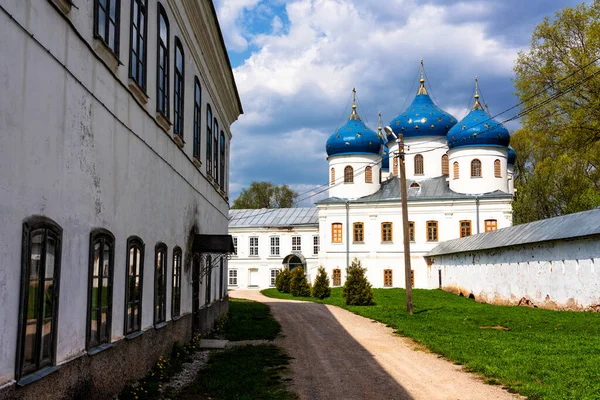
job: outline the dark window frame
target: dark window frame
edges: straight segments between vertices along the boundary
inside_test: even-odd
[[[221,257],[220,260],[220,276],[219,280],[220,284],[219,289],[219,299],[220,301],[223,297],[223,293],[224,289],[223,287],[224,281],[225,261],[223,257]]]
[[[206,164],[207,175],[212,176],[212,135],[212,119],[213,121],[211,105],[207,103],[207,109],[206,113],[207,117],[206,132]]]
[[[168,246],[164,243],[160,242],[155,245],[154,279],[154,296],[153,321],[155,326],[166,321],[167,297],[167,286],[168,256]],[[159,266],[159,254],[161,254],[160,260],[161,264]],[[162,272],[158,270],[162,268]]]
[[[364,223],[362,222],[356,222],[354,223],[353,224],[353,242],[356,243],[364,243]]]
[[[99,31],[100,12],[100,0],[94,0],[94,21],[93,26],[94,38],[100,40],[117,58],[119,57],[120,37],[120,18],[121,0],[105,0],[107,5],[107,9],[102,8],[105,17],[104,27],[105,31],[102,35]],[[114,28],[114,49],[110,43],[110,27],[112,21]],[[115,11],[114,22],[110,15],[111,5],[112,4]]]
[[[56,365],[57,336],[56,331],[59,317],[60,279],[62,252],[62,228],[55,221],[43,216],[34,216],[25,220],[23,224],[22,237],[21,277],[20,288],[18,334],[15,378],[17,382],[23,377],[50,366]],[[39,327],[43,315],[37,316],[36,327],[36,334],[34,346],[35,358],[35,365],[33,369],[24,370],[25,354],[28,302],[30,298],[29,288],[31,260],[31,240],[37,231],[43,231],[42,245],[40,251],[40,270],[45,273],[37,276],[45,276],[46,250],[48,235],[52,235],[55,242],[55,257],[52,298],[52,334],[49,360],[46,364],[39,352],[42,339]],[[44,296],[39,296],[38,302],[42,303]],[[42,305],[38,304],[39,309],[43,309]]]
[[[336,268],[332,270],[332,286],[336,287],[341,286],[342,279],[341,276],[341,269],[337,268]]]
[[[147,89],[147,47],[148,37],[147,33],[148,23],[148,0],[131,0],[130,21],[130,38],[129,61],[129,76],[142,90],[145,93]],[[144,23],[143,32],[140,32],[139,26],[141,16],[143,16]],[[136,70],[134,74],[133,67],[134,63],[133,58],[134,52],[136,56]],[[138,9],[138,13],[134,16],[134,4],[137,4]],[[134,21],[137,33],[134,40]],[[143,53],[141,61],[139,56],[140,48]],[[143,46],[139,45],[142,40],[143,42]]]
[[[174,44],[175,49],[174,64],[174,110],[173,133],[179,135],[183,140],[184,134],[184,120],[185,110],[184,106],[185,92],[185,56],[181,42],[179,38],[175,35]],[[181,53],[181,72],[177,65],[178,51]]]
[[[138,332],[142,330],[143,295],[144,258],[145,254],[145,245],[141,238],[137,236],[131,236],[127,239],[126,254],[125,283],[124,316],[124,323],[123,327],[125,336]],[[137,275],[139,278],[139,286],[137,300],[138,304],[137,329],[134,324],[131,328],[128,323],[128,310],[130,305],[129,296],[130,291],[129,278],[130,278],[129,271],[129,267],[131,263],[130,256],[130,248],[136,248],[140,251],[139,262],[140,267]]]
[[[169,81],[170,69],[169,46],[170,26],[166,11],[160,2],[158,3],[157,22],[157,56],[156,79],[157,98],[156,105],[157,112],[161,113],[167,120],[169,119],[170,107],[170,94]],[[164,18],[166,29],[166,44],[161,39],[161,30],[160,26],[161,22],[161,17]],[[162,77],[165,86],[161,88],[160,82],[161,80],[161,60],[165,66]],[[161,49],[163,53],[162,60],[161,59]],[[161,102],[163,103],[163,107],[161,107]]]
[[[421,154],[417,154],[414,158],[414,175],[424,175],[424,158]]]
[[[219,125],[216,117],[214,117],[213,124],[213,177],[215,182],[218,182],[219,172],[219,142],[218,138],[219,134]]]
[[[222,190],[225,191],[225,136],[223,130],[221,130],[220,132],[219,153],[220,151],[219,162],[220,169],[219,174],[219,184]]]
[[[193,149],[193,156],[200,162],[201,146],[201,126],[202,120],[201,116],[202,104],[202,91],[201,86],[199,80],[197,76],[195,76],[194,85],[194,116]]]
[[[90,232],[89,251],[88,280],[88,300],[87,313],[86,336],[86,352],[101,345],[111,343],[112,335],[112,319],[114,271],[115,237],[110,231],[102,228],[98,228]],[[108,265],[108,281],[106,290],[107,294],[107,313],[105,331],[107,335],[106,339],[100,338],[97,343],[91,343],[92,308],[94,270],[94,264],[95,246],[97,241],[101,241],[100,253],[103,257],[104,251],[104,246],[108,243],[110,247]],[[99,298],[101,299],[103,291],[101,287]],[[103,259],[99,259],[99,265],[102,265]],[[99,274],[98,281],[102,281]],[[102,301],[100,303],[102,308]]]
[[[172,292],[171,317],[174,318],[181,316],[181,278],[183,257],[182,249],[177,245],[173,250],[173,254],[172,258],[173,262],[172,269]],[[179,256],[179,261],[177,264],[176,259]]]
[[[205,300],[204,305],[207,306],[211,304],[212,278],[212,255],[207,255],[205,261],[207,265],[206,281],[205,279],[206,284],[205,291]]]
[[[352,166],[346,166],[344,169],[344,184],[350,184],[354,183],[354,171]]]

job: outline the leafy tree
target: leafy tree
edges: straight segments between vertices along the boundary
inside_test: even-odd
[[[288,185],[284,184],[280,186],[276,186],[270,182],[252,182],[249,188],[242,190],[238,198],[233,202],[232,209],[258,209],[265,208],[269,209],[276,208],[290,208],[299,194],[290,189]]]
[[[288,268],[282,268],[282,269],[276,278],[276,287],[279,292],[286,293],[290,293],[291,274]]]
[[[366,278],[366,268],[362,267],[360,260],[355,258],[347,269],[347,278],[342,290],[342,297],[344,298],[346,305],[373,305],[373,293],[372,286]]]
[[[323,299],[327,297],[330,297],[331,293],[331,289],[329,285],[329,279],[324,267],[320,266],[318,269],[318,273],[315,279],[315,281],[313,286],[311,292],[312,297],[317,297],[315,298]]]
[[[291,273],[290,290],[292,295],[298,297],[309,297],[311,292],[310,287],[305,274],[303,268],[299,266],[293,269]]]
[[[537,106],[521,118],[522,128],[513,135],[511,142],[517,154],[515,173],[516,198],[513,205],[515,223],[521,223],[589,209],[600,205],[600,64],[596,60],[600,55],[600,2],[565,8],[556,13],[554,20],[547,18],[534,29],[530,50],[519,54],[515,67],[516,76],[515,80],[516,92],[526,108]],[[556,99],[552,97],[570,87],[574,88]]]

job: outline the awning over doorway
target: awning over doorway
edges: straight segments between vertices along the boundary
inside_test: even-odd
[[[231,235],[205,234],[196,234],[193,241],[192,251],[196,253],[234,253],[234,247],[232,237]]]

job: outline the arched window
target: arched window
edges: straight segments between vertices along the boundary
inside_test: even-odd
[[[221,131],[220,134],[220,156],[219,160],[220,164],[220,171],[219,178],[220,176],[219,184],[222,190],[225,191],[225,136],[223,131]]]
[[[449,164],[448,155],[446,154],[444,154],[441,159],[442,169],[442,175],[448,175],[449,173]]]
[[[180,316],[181,310],[181,286],[182,258],[182,251],[180,247],[176,247],[173,251],[173,265],[172,294],[172,307],[171,316],[176,317]]]
[[[143,274],[144,256],[144,242],[138,237],[133,236],[127,239],[127,256],[126,273],[127,279],[126,284],[125,307],[125,319],[124,334],[127,335],[141,330]]]
[[[473,159],[471,163],[471,177],[480,177],[482,176],[481,165],[481,161],[477,159]]]
[[[168,120],[169,114],[169,32],[169,23],[164,9],[160,3],[158,5],[158,38],[157,61],[157,111],[163,114]]]
[[[501,163],[498,159],[494,161],[494,169],[495,177],[498,178],[502,178],[501,167]]]
[[[458,162],[454,162],[453,165],[453,179],[459,179],[459,164]]]
[[[206,170],[208,176],[212,176],[212,145],[212,111],[210,106],[207,102],[207,118],[206,141]]]
[[[416,154],[414,158],[414,174],[417,175],[423,175],[424,173],[424,165],[423,156],[419,154]]]
[[[111,337],[112,293],[112,288],[114,265],[114,237],[109,231],[102,229],[97,229],[90,233],[89,280],[87,346],[88,350],[106,343],[110,343]]]
[[[194,129],[193,136],[194,134],[193,149],[193,157],[200,161],[201,135],[201,87],[199,82],[198,77],[195,77],[194,105]]]
[[[216,116],[214,119],[213,126],[213,167],[214,165],[213,171],[213,175],[215,182],[218,182],[218,168],[219,164],[218,163],[219,150],[218,139],[219,131],[219,127]]]
[[[147,31],[147,0],[132,0],[130,36],[130,76],[145,93],[146,87]]]
[[[331,168],[330,175],[330,184],[333,185],[335,184],[335,169],[333,168]]]
[[[175,62],[174,85],[174,133],[183,138],[183,129],[184,107],[184,55],[182,46],[180,40],[175,36]]]
[[[350,166],[346,166],[344,170],[344,183],[353,183],[353,168]]]
[[[156,325],[166,321],[166,304],[167,258],[167,247],[164,243],[160,243],[155,246],[155,271],[154,276],[155,280],[154,285],[154,324]]]
[[[368,166],[365,169],[365,183],[372,183],[372,167]]]

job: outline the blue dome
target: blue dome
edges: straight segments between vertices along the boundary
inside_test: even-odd
[[[408,108],[390,122],[390,126],[395,134],[403,134],[404,138],[410,138],[432,136],[445,137],[451,127],[455,125],[457,121],[453,116],[439,108],[432,100],[428,94],[424,86],[424,79],[421,79],[421,85],[414,100]],[[388,135],[388,140],[394,140],[392,135]]]
[[[510,140],[510,136],[508,130],[500,123],[491,118],[482,108],[478,100],[476,100],[475,104],[470,112],[461,121],[451,128],[447,135],[447,141],[449,148],[476,146],[499,146],[508,147]]]
[[[508,151],[507,164],[510,165],[514,165],[517,156],[515,150],[510,146],[508,147]]]
[[[381,169],[385,170],[389,170],[389,150],[386,145],[385,147],[384,145],[384,151],[382,156],[382,160]]]
[[[367,127],[361,120],[356,111],[356,105],[353,105],[353,111],[347,123],[340,128],[332,135],[328,139],[326,143],[326,153],[330,156],[345,154],[380,154],[383,143],[382,137],[372,130]]]

